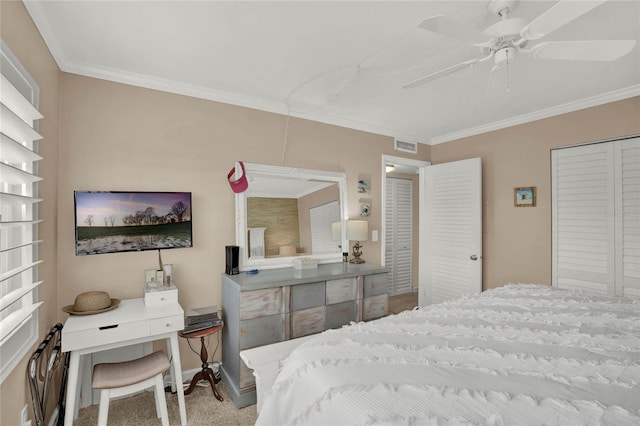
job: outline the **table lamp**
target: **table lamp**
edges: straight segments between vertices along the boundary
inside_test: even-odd
[[[366,262],[359,257],[362,255],[360,242],[368,240],[368,222],[359,220],[350,220],[347,224],[347,239],[351,241],[356,241],[353,247],[352,253],[353,257],[350,261],[350,263],[360,264]]]

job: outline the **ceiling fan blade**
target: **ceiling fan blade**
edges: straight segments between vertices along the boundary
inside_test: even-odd
[[[636,40],[594,40],[592,41],[566,41],[544,42],[538,44],[532,47],[531,52],[534,58],[546,59],[569,60],[598,61],[614,61],[629,53],[633,49],[636,44]]]
[[[420,28],[446,36],[452,38],[466,42],[473,45],[484,45],[490,43],[491,38],[482,32],[470,27],[465,26],[454,21],[442,15],[438,15],[426,19],[419,24]]]
[[[406,89],[414,88],[427,83],[428,82],[456,72],[473,66],[481,60],[477,59],[472,59],[446,68],[435,72],[423,77],[417,79],[405,84],[406,85],[401,86]]]
[[[538,39],[550,33],[574,20],[605,2],[607,0],[581,1],[564,0],[558,3],[536,18],[523,28],[520,33],[523,38],[529,40],[533,40]]]

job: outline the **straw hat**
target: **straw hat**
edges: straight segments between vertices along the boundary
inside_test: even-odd
[[[107,292],[101,291],[91,291],[82,293],[77,296],[73,305],[69,305],[62,308],[62,311],[74,315],[89,315],[108,311],[118,306],[120,302],[120,299],[112,299]]]

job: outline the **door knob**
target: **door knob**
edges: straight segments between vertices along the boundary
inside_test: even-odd
[[[470,258],[471,260],[476,261],[478,259],[477,255],[473,254],[475,255],[471,255]]]

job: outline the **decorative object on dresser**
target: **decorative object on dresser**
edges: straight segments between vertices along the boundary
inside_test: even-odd
[[[240,351],[313,334],[329,329],[341,327],[352,322],[367,321],[387,315],[388,309],[387,280],[388,269],[379,265],[339,263],[319,264],[316,269],[298,270],[291,268],[282,268],[263,270],[258,274],[222,275],[222,298],[224,327],[223,333],[221,374],[223,380],[237,407],[243,407],[256,402],[255,380],[252,372],[240,358]]]
[[[230,275],[239,274],[239,246],[225,246],[226,262],[226,267],[225,272]]]
[[[356,241],[353,247],[353,252],[352,250],[353,257],[350,261],[350,263],[360,264],[366,262],[360,256],[362,255],[360,241],[368,241],[368,222],[359,220],[349,220],[347,224],[347,239],[351,241]]]

